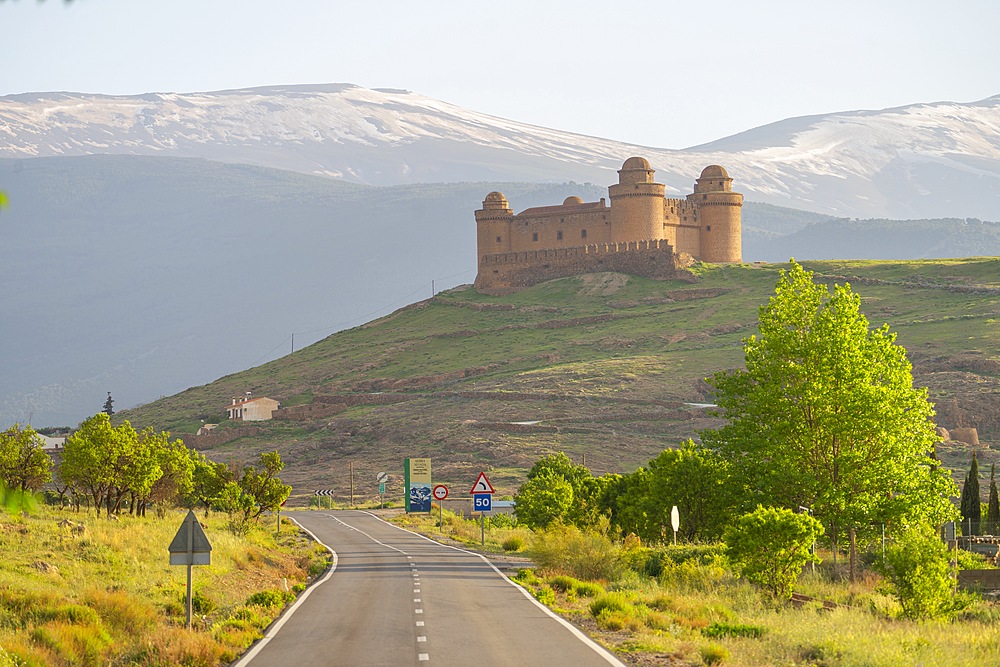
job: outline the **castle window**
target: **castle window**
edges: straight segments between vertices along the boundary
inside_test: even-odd
[[[561,231],[557,231],[557,240],[562,240],[563,238],[563,231],[559,230]]]
[[[501,242],[501,237],[499,236],[496,237],[496,242],[499,243]]]
[[[538,241],[538,233],[536,232],[535,231],[532,235],[533,238],[531,239],[534,241]]]
[[[711,230],[711,226],[709,225],[707,226],[706,227],[706,232],[710,232]]]
[[[706,200],[707,199],[707,195],[705,194],[703,194],[703,200]]]
[[[587,231],[586,229],[582,229],[581,232],[581,238],[586,238],[587,236]]]
[[[560,223],[564,223],[565,221],[565,219],[564,218],[560,218]]]

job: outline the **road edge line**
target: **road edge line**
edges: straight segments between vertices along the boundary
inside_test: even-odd
[[[488,565],[502,578],[509,584],[517,589],[531,602],[552,618],[564,626],[575,636],[593,650],[610,664],[619,667],[628,667],[606,648],[598,643],[577,627],[540,602],[522,586],[512,580],[495,566],[491,561],[482,554],[439,542],[421,534],[393,524],[370,512],[360,511],[394,528],[421,538],[439,546],[449,548],[470,555],[478,557]]]
[[[314,582],[297,598],[295,602],[284,611],[267,629],[263,637],[252,645],[236,662],[231,663],[230,667],[244,667],[249,664],[264,647],[276,634],[297,609],[318,586],[326,582],[334,573],[337,569],[339,558],[335,550],[318,539],[315,534],[300,524],[293,517],[287,517],[297,525],[301,530],[305,532],[316,542],[328,550],[332,555],[332,564],[325,576]]]

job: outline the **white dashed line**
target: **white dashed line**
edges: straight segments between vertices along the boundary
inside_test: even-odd
[[[427,639],[426,636],[418,636],[417,638],[417,642],[426,642]]]
[[[412,601],[414,601],[414,603],[420,603],[421,601],[421,599],[420,598],[416,598]]]
[[[424,621],[416,621],[416,626],[419,627],[424,627],[425,623]]]
[[[424,653],[420,653],[419,655],[418,653],[418,660],[421,661],[429,661],[429,654]]]
[[[423,613],[423,609],[416,609],[414,613],[421,614]]]

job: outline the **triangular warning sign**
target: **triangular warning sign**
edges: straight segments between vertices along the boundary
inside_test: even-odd
[[[480,472],[478,479],[472,488],[469,494],[492,494],[496,493],[490,482],[484,472]]]
[[[170,553],[207,553],[213,551],[208,538],[193,512],[190,509],[181,526],[168,548]]]

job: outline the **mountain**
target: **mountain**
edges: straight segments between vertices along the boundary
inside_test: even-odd
[[[683,151],[646,147],[548,129],[482,114],[408,91],[371,90],[348,84],[307,86],[283,86],[202,93],[154,93],[136,96],[109,96],[74,93],[33,93],[0,97],[0,157],[21,158],[114,154],[192,157],[277,168],[372,185],[460,181],[590,182],[603,186],[616,181],[615,172],[631,154],[647,157],[673,194],[685,195],[705,164],[724,164],[749,200],[816,211],[840,217],[883,218],[967,217],[1000,220],[1000,95],[974,103],[939,102],[875,111],[851,111],[785,120]]]

